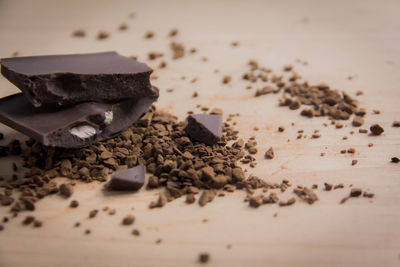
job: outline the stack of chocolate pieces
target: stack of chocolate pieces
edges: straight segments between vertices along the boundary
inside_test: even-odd
[[[23,93],[11,95],[0,99],[0,122],[48,146],[53,146],[70,148],[87,146],[95,142],[107,139],[117,135],[136,121],[150,108],[153,102],[157,100],[159,93],[158,89],[150,85],[150,75],[153,71],[145,64],[130,58],[124,57],[114,52],[107,52],[103,53],[7,58],[1,60],[1,74],[20,89]]]

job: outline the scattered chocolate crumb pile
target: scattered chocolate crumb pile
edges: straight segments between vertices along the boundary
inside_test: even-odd
[[[243,74],[242,78],[252,83],[259,81],[268,83],[268,85],[256,90],[254,97],[259,97],[263,95],[281,93],[282,97],[279,100],[279,105],[288,107],[292,110],[301,109],[300,115],[310,118],[314,117],[327,116],[334,120],[348,120],[354,114],[354,118],[352,123],[354,127],[361,127],[364,123],[363,117],[366,115],[366,110],[359,107],[358,101],[345,92],[341,92],[338,90],[331,89],[329,85],[323,84],[312,85],[306,81],[302,81],[302,77],[294,71],[293,66],[289,65],[283,68],[285,75],[278,75],[273,73],[271,69],[259,66],[259,63],[255,60],[250,60],[248,65],[250,69]],[[251,89],[253,87],[246,87]]]
[[[162,207],[168,202],[185,195],[187,204],[193,204],[196,200],[195,195],[201,193],[197,199],[200,206],[204,206],[218,196],[222,197],[227,192],[232,192],[238,189],[247,191],[247,195],[244,200],[249,202],[249,206],[256,208],[263,204],[277,204],[282,207],[292,205],[297,201],[293,196],[285,200],[280,200],[277,193],[286,191],[291,185],[289,181],[285,180],[280,183],[270,183],[252,175],[246,178],[245,173],[239,163],[254,163],[255,159],[250,155],[257,142],[251,139],[246,143],[238,137],[238,132],[227,122],[223,123],[222,137],[213,145],[205,145],[204,143],[192,141],[187,135],[185,131],[186,122],[179,122],[175,116],[170,114],[156,111],[154,107],[138,121],[119,136],[107,141],[97,143],[85,148],[75,149],[69,149],[46,147],[32,140],[26,141],[26,148],[22,148],[20,141],[14,140],[7,146],[1,146],[2,156],[11,155],[19,155],[23,160],[23,166],[28,168],[28,172],[20,180],[15,173],[12,178],[3,184],[4,190],[0,195],[1,205],[6,206],[11,206],[11,212],[17,213],[24,210],[35,210],[35,203],[48,195],[58,193],[67,199],[73,195],[74,180],[89,182],[96,181],[105,182],[108,176],[115,171],[134,167],[140,164],[145,166],[148,173],[153,174],[148,178],[147,189],[163,187],[157,199],[149,204],[149,208]],[[311,205],[319,199],[312,189],[298,185],[293,191],[294,195],[299,199]],[[68,177],[72,182],[58,185],[52,179],[56,177]],[[273,190],[279,190],[266,196],[261,194],[254,196],[257,189],[262,189],[263,193]],[[89,213],[89,218],[95,218],[99,210],[95,209]],[[266,152],[266,158],[273,158],[273,152],[272,148]],[[73,208],[77,208],[80,202],[73,200],[69,205]],[[122,224],[130,224],[132,217],[127,217]],[[20,193],[18,199],[14,199],[15,191]]]

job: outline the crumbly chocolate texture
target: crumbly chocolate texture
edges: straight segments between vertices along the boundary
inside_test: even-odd
[[[1,59],[1,73],[21,90],[32,104],[37,107],[50,103],[57,103],[61,105],[81,102],[84,101],[118,101],[128,98],[140,98],[149,94],[151,90],[151,86],[149,78],[152,71],[147,65],[130,58],[122,56],[114,52],[105,52],[103,53],[62,55],[9,58]]]
[[[136,190],[140,189],[143,185],[145,180],[145,166],[143,165],[139,165],[132,168],[119,170],[112,174],[111,179],[107,185],[106,183],[106,188],[110,190]]]
[[[107,139],[119,133],[128,127],[148,111],[153,102],[158,98],[158,89],[154,87],[148,96],[137,99],[129,99],[114,103],[106,103],[88,102],[82,103],[72,106],[65,106],[61,107],[55,105],[37,108],[34,108],[22,94],[13,95],[0,99],[0,121],[10,127],[15,129],[40,142],[47,146],[51,146],[66,147],[70,148],[87,146],[101,140]]]
[[[366,113],[364,109],[358,107],[358,101],[345,92],[341,92],[337,90],[331,89],[329,85],[323,84],[312,85],[305,81],[301,81],[301,76],[294,72],[293,66],[288,66],[284,67],[284,72],[289,72],[289,68],[292,74],[289,78],[285,79],[283,75],[274,74],[270,69],[260,66],[256,60],[250,60],[248,65],[250,69],[244,73],[242,77],[245,80],[252,83],[257,83],[258,81],[272,83],[273,85],[264,86],[263,88],[256,91],[255,96],[256,97],[273,93],[280,93],[283,95],[279,100],[279,105],[288,107],[292,110],[301,109],[300,114],[308,118],[324,116],[328,116],[335,120],[348,120],[353,114],[358,116],[353,124],[361,126],[363,122],[362,118]],[[302,109],[302,105],[311,106]]]

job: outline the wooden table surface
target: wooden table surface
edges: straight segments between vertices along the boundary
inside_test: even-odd
[[[400,119],[400,30],[399,1],[142,1],[4,1],[0,1],[0,57],[9,57],[16,51],[20,56],[105,51],[114,50],[126,56],[134,55],[154,68],[158,79],[151,81],[161,89],[157,108],[170,111],[183,120],[188,110],[194,110],[197,104],[222,108],[226,114],[240,112],[237,126],[243,139],[255,135],[258,142],[257,167],[247,172],[277,183],[287,178],[295,185],[319,184],[318,194],[321,199],[313,205],[298,203],[292,207],[264,206],[254,210],[243,202],[245,192],[236,192],[215,200],[204,208],[194,205],[186,205],[183,198],[172,202],[162,209],[148,210],[148,203],[156,197],[157,192],[144,190],[130,194],[103,194],[101,183],[78,184],[73,197],[81,203],[78,209],[68,209],[69,201],[55,195],[40,201],[34,215],[44,221],[43,228],[22,227],[23,213],[8,223],[0,234],[0,266],[198,266],[197,258],[200,252],[210,252],[210,266],[400,266],[400,164],[389,163],[392,156],[400,156],[400,129],[391,127],[392,122]],[[384,128],[384,135],[377,137],[349,133],[353,129],[349,122],[340,130],[321,126],[328,118],[305,119],[297,113],[277,106],[278,96],[251,97],[255,91],[247,90],[241,76],[247,69],[248,59],[254,59],[279,72],[284,64],[292,64],[304,78],[314,83],[325,82],[352,95],[360,89],[366,93],[359,97],[361,105],[367,109],[366,126],[379,122]],[[175,40],[184,44],[187,49],[197,47],[198,53],[173,61],[167,35],[172,28],[179,28],[179,33]],[[343,205],[338,202],[348,194],[350,183],[375,193],[375,199],[352,199]],[[151,51],[163,52],[168,65],[166,69],[157,69],[160,60],[149,61],[146,54]],[[110,216],[102,212],[94,219],[86,219],[90,210],[105,206],[117,209],[116,215]],[[295,140],[299,128],[310,134],[316,129],[321,130],[322,138]],[[0,94],[4,96],[18,91],[10,82],[0,78]],[[0,175],[10,176],[10,165],[16,158],[0,158]],[[346,184],[346,189],[325,192],[321,189],[324,182]],[[0,126],[6,137],[0,145],[22,136],[9,128]],[[130,212],[137,217],[133,227],[121,226],[121,219]],[[271,161],[263,160],[263,153],[270,145],[275,148],[276,158]],[[80,27],[87,32],[86,38],[73,38],[70,33]],[[99,30],[110,31],[110,38],[100,41],[95,38]],[[339,150],[351,147],[356,149],[356,155],[341,155]],[[154,30],[155,38],[148,40],[142,38],[147,30]],[[232,81],[228,86],[221,83],[223,75],[232,75]],[[118,26],[124,22],[130,27],[124,32],[118,31]],[[130,235],[133,228],[141,230],[141,237]],[[8,215],[8,208],[0,207],[0,217]],[[279,125],[286,126],[286,132],[279,134],[276,130]],[[308,66],[296,63],[296,58],[308,61]],[[190,98],[194,91],[199,91],[199,99]],[[372,109],[380,109],[381,115],[372,115]],[[73,224],[81,221],[81,228],[74,229]],[[358,159],[358,165],[351,166],[351,159]],[[234,41],[240,42],[236,48],[229,44]],[[91,235],[84,235],[85,229],[91,229]],[[137,14],[134,18],[127,18],[130,12]],[[173,93],[166,93],[167,88],[175,88]],[[199,77],[196,83],[189,82],[195,77]],[[252,130],[256,125],[261,129],[257,132]],[[341,140],[345,134],[349,140]],[[160,238],[162,244],[154,244]]]

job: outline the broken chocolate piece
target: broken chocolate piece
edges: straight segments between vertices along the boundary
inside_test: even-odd
[[[1,60],[1,72],[7,79],[18,87],[35,107],[39,107],[43,104],[48,103],[57,103],[61,104],[75,103],[85,101],[96,101],[100,100],[117,101],[128,98],[133,98],[137,99],[152,93],[149,77],[153,70],[146,65],[130,58],[122,56],[114,52],[106,52],[102,53],[62,55],[7,58]]]
[[[130,99],[111,104],[91,102],[80,103],[74,106],[63,107],[52,105],[35,108],[27,101],[23,94],[16,94],[0,99],[0,122],[23,133],[47,146],[69,147],[69,148],[86,146],[99,141],[115,136],[133,123],[150,108],[151,104],[158,98],[158,89],[154,87],[148,96],[138,99]]]
[[[138,166],[128,169],[119,170],[114,173],[113,174],[110,181],[107,185],[107,188],[111,190],[136,190],[140,189],[143,185],[145,180],[145,166],[141,165],[138,165]]]
[[[186,133],[193,139],[202,142],[206,144],[211,145],[217,142],[221,136],[222,132],[222,115],[200,114],[193,114],[188,117],[188,123],[185,129]]]

